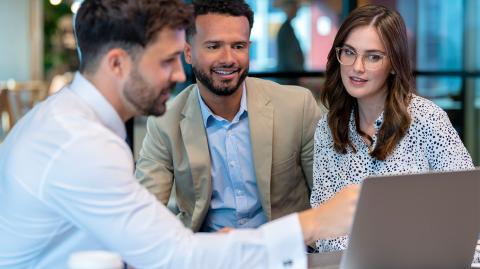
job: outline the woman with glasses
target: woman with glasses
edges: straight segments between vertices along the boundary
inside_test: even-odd
[[[445,170],[473,169],[472,160],[444,111],[432,102],[414,94],[414,85],[409,57],[405,24],[399,13],[381,6],[369,5],[355,9],[340,27],[328,56],[325,86],[321,96],[321,102],[330,110],[319,122],[315,136],[313,186],[311,197],[311,203],[314,208],[324,202],[347,185],[361,183],[364,178],[371,175],[383,175]],[[318,241],[317,246],[320,251],[340,250],[346,248],[346,237]]]

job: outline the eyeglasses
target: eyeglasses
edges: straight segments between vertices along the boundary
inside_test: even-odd
[[[337,59],[340,64],[348,66],[353,65],[359,55],[362,56],[362,62],[365,68],[369,70],[376,70],[380,68],[383,64],[383,59],[387,56],[380,52],[368,52],[364,54],[358,54],[355,50],[345,47],[336,47],[336,53]]]

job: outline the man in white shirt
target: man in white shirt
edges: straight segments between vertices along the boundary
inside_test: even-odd
[[[180,60],[185,41],[184,29],[190,22],[191,10],[178,0],[85,0],[77,13],[75,29],[82,60],[80,70],[71,84],[36,107],[17,124],[0,147],[0,252],[0,268],[65,268],[69,254],[77,251],[106,249],[119,253],[126,262],[137,268],[307,268],[303,245],[313,240],[345,234],[350,225],[358,194],[356,186],[348,188],[321,207],[288,216],[254,230],[233,231],[227,234],[194,234],[187,228],[134,179],[133,172],[133,160],[125,139],[124,121],[136,115],[163,115],[171,86],[185,79]]]

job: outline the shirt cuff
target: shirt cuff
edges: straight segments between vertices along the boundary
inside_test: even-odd
[[[303,238],[303,234],[299,221],[298,214],[295,213],[273,221],[261,226],[262,233],[265,235],[268,258],[268,269],[280,268],[289,269],[307,269],[307,258]]]

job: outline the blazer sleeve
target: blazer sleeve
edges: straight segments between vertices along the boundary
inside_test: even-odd
[[[313,167],[314,138],[315,130],[318,122],[321,117],[321,111],[314,98],[311,92],[307,90],[304,96],[303,118],[302,125],[302,138],[301,161],[302,169],[308,184],[309,188],[312,189]]]
[[[172,191],[173,181],[173,164],[170,144],[167,135],[163,133],[156,117],[149,117],[147,124],[147,133],[144,139],[142,147],[139,154],[139,158],[136,164],[135,176],[143,186],[149,190],[161,202],[166,205],[168,202]]]

